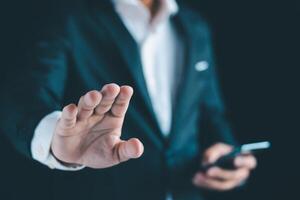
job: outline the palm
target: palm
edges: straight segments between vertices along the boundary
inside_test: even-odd
[[[92,127],[86,130],[83,130],[83,132],[86,132],[85,142],[82,154],[83,159],[84,163],[88,163],[89,166],[93,166],[99,168],[103,168],[118,164],[120,160],[113,151],[115,146],[120,142],[121,131],[124,117],[115,117],[110,114],[105,114],[102,118],[98,119],[92,119],[89,125],[85,127]]]
[[[52,147],[53,151],[57,158],[65,162],[80,164],[94,168],[103,168],[115,165],[131,158],[139,157],[142,152],[142,146],[138,139],[132,139],[126,142],[125,142],[120,139],[122,127],[125,115],[132,92],[125,87],[118,92],[113,90],[111,91],[102,92],[103,97],[97,98],[96,94],[94,104],[91,103],[94,97],[90,94],[91,102],[85,97],[80,99],[78,107],[79,109],[78,113],[74,112],[77,116],[77,119],[73,126],[69,127],[70,120],[67,115],[65,120],[61,119],[58,123]],[[64,109],[64,111],[70,109],[72,114],[72,108],[76,105],[70,105],[71,108]],[[128,158],[126,154],[131,154]],[[87,105],[86,108],[82,106]]]

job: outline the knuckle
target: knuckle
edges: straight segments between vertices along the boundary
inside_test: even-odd
[[[102,101],[100,105],[102,107],[107,107],[111,106],[114,101],[113,99],[109,99]]]
[[[126,107],[127,105],[127,101],[117,101],[119,102],[115,102],[115,106],[116,105],[120,107]]]
[[[123,116],[123,112],[118,110],[113,110],[112,113],[113,116],[116,117],[122,117]]]

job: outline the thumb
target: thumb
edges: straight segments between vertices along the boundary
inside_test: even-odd
[[[205,152],[203,158],[203,164],[206,164],[213,163],[219,158],[222,156],[227,154],[231,152],[233,147],[229,145],[222,143],[217,143],[208,148]]]
[[[129,160],[129,159],[138,158],[143,154],[144,148],[144,147],[140,140],[135,138],[133,138],[127,141],[122,141],[117,147],[116,153],[118,154],[117,157],[118,157],[120,162],[123,162]]]

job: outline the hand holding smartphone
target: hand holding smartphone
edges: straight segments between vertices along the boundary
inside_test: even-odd
[[[206,171],[210,168],[216,166],[225,169],[235,169],[234,163],[234,159],[238,156],[240,155],[253,154],[264,151],[270,148],[271,147],[271,143],[269,141],[266,141],[262,142],[245,144],[242,145],[234,148],[233,151],[228,154],[221,157],[216,161],[213,163],[208,164],[200,167],[200,171]]]

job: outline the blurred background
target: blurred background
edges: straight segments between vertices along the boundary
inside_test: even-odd
[[[299,37],[300,13],[299,1],[287,0],[283,1],[257,0],[230,0],[226,1],[210,0],[188,0],[209,22],[213,31],[215,50],[217,57],[218,69],[223,93],[237,137],[243,143],[267,140],[272,141],[272,149],[265,153],[258,155],[259,166],[245,188],[225,193],[213,194],[213,199],[241,199],[245,200],[256,199],[274,199],[278,197],[288,199],[295,199],[297,185],[300,178],[298,165],[299,159],[299,147],[298,140],[300,132],[299,127],[299,95],[300,41]],[[34,29],[43,25],[43,20],[52,15],[58,0],[12,0],[0,2],[1,33],[0,87],[5,83],[5,74],[15,62],[14,56],[22,51],[22,47],[31,41],[36,33]],[[19,155],[15,151],[1,134],[0,139],[0,199],[39,199],[47,193],[51,200],[51,192],[52,174],[44,167],[26,159]],[[5,91],[1,90],[1,96],[5,95]]]

